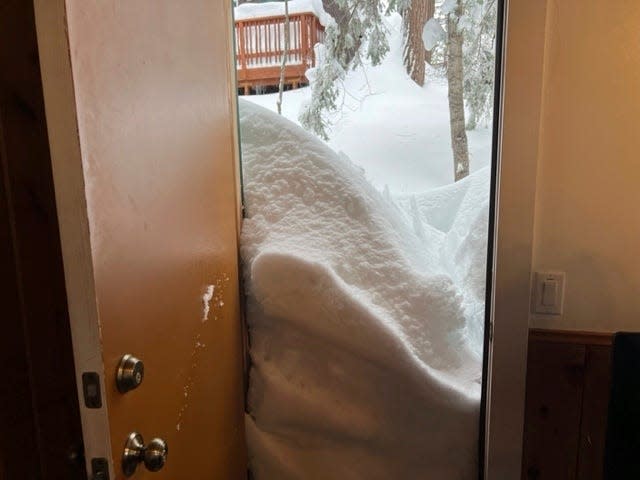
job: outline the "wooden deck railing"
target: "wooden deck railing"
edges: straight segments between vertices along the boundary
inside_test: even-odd
[[[243,89],[245,94],[249,93],[250,89],[259,86],[275,86],[279,84],[281,62],[285,47],[285,16],[276,16],[236,21],[235,26],[238,86]],[[290,47],[288,51],[285,72],[285,82],[295,88],[302,83],[306,83],[305,73],[308,68],[315,66],[314,46],[318,43],[323,41],[324,29],[316,16],[312,13],[298,13],[289,15]]]

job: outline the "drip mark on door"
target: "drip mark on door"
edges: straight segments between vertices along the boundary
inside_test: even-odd
[[[205,292],[202,296],[203,308],[203,314],[202,321],[203,323],[207,321],[209,316],[210,308],[210,303],[213,298],[214,293],[215,289],[214,285],[207,285]]]
[[[202,324],[194,340],[194,346],[190,358],[190,367],[182,393],[183,400],[179,410],[176,425],[176,431],[180,432],[185,413],[189,406],[189,398],[195,384],[195,373],[200,360],[200,352],[206,348],[206,344],[201,340],[202,332],[211,312],[211,306],[215,310],[222,309],[224,305],[223,297],[224,291],[224,284],[229,281],[229,276],[225,274],[223,278],[217,280],[215,285],[207,285],[202,296],[202,303],[203,309]],[[218,316],[214,314],[213,320],[217,320]]]

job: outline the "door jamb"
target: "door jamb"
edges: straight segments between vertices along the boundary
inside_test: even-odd
[[[83,402],[82,375],[87,372],[95,372],[99,377],[100,392],[106,391],[99,320],[93,271],[92,252],[87,247],[90,243],[89,219],[86,200],[83,168],[70,51],[65,0],[34,0],[34,6],[51,158],[64,263],[65,277],[77,383],[87,471],[91,472],[92,459],[106,459],[111,472],[115,472],[113,463],[106,402],[99,408],[90,408]]]
[[[489,344],[489,360],[484,462],[485,479],[521,478],[522,453],[531,271],[534,234],[535,198],[543,81],[546,10],[545,2],[531,2],[527,0],[505,0],[504,35],[500,122],[498,148],[497,183],[495,212],[494,253],[489,272],[493,279],[490,301],[492,338]]]

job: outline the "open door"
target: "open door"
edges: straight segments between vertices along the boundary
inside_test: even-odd
[[[111,0],[35,0],[35,8],[49,137],[58,210],[86,459],[90,479],[238,479],[246,476],[243,416],[243,357],[238,278],[239,180],[236,145],[231,54],[230,2],[145,0],[130,2]]]

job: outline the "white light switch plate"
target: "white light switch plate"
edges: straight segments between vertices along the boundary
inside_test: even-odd
[[[561,315],[563,312],[565,277],[565,272],[536,272],[533,285],[532,306],[532,313],[538,314],[555,315]]]

